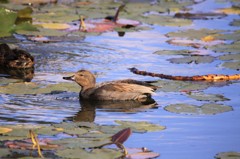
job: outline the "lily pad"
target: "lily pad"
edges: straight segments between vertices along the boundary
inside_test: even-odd
[[[223,95],[217,94],[205,94],[201,92],[192,92],[192,93],[188,95],[188,97],[193,98],[200,101],[216,101],[214,102],[219,101],[225,101],[230,99],[224,97]]]
[[[150,151],[142,151],[145,149],[141,148],[142,149],[138,148],[127,148],[128,153],[126,157],[126,159],[146,159],[159,157],[160,155],[161,154],[157,153]]]
[[[90,148],[99,147],[105,144],[110,143],[111,143],[111,142],[110,138],[65,138],[65,139],[50,141],[50,144],[55,144],[65,146],[63,147],[72,149],[76,148]]]
[[[239,41],[240,39],[240,30],[235,30],[237,31],[222,33],[215,36],[217,39],[224,40],[228,40]]]
[[[0,134],[4,134],[12,131],[12,129],[4,127],[0,127]]]
[[[191,40],[196,39],[200,40],[204,37],[211,35],[213,36],[218,34],[222,32],[223,32],[223,30],[219,30],[203,29],[197,30],[191,29],[189,29],[187,30],[175,32],[171,32],[166,34],[166,36],[171,37],[177,37],[186,38]]]
[[[184,81],[180,81],[164,80],[159,80],[156,84],[156,85],[161,86],[161,91],[168,92],[177,92],[188,91],[199,90],[203,90],[209,87],[211,85],[208,83],[204,82],[200,82]]]
[[[57,151],[57,155],[64,158],[73,158],[75,159],[80,157],[86,159],[92,159],[99,158],[109,159],[118,158],[122,156],[123,154],[119,151],[111,149],[93,149],[93,150],[89,152],[80,148],[76,148],[72,149],[68,149],[60,150]]]
[[[240,26],[240,20],[239,19],[235,19],[229,24],[232,26]]]
[[[2,37],[6,36],[11,35],[12,31],[13,31],[14,25],[17,18],[17,13],[8,9],[2,8],[0,8],[0,21],[1,25],[0,30],[0,37]]]
[[[240,61],[235,61],[231,62],[226,62],[222,64],[222,66],[227,68],[236,70],[240,70]]]
[[[10,154],[10,150],[6,148],[0,148],[0,158],[3,158]]]
[[[115,122],[121,125],[121,127],[127,128],[129,127],[131,128],[133,132],[145,132],[160,131],[166,129],[166,127],[165,126],[157,125],[147,122],[143,121],[145,122],[140,122],[124,121],[116,120]]]
[[[240,54],[226,54],[218,57],[220,58],[218,59],[222,60],[226,60],[227,61],[232,60],[236,61],[234,60],[240,61]]]
[[[224,44],[212,46],[209,48],[212,49],[214,51],[224,53],[239,53],[240,47],[240,41],[235,41],[237,42],[233,42],[232,44],[226,44],[222,45]]]
[[[40,84],[39,85],[35,83],[29,82],[27,83],[10,83],[6,86],[0,86],[0,93],[11,94],[36,94],[49,93],[53,91],[65,91],[80,92],[79,87],[76,87],[76,85],[72,83],[63,83],[53,84],[45,86]]]
[[[173,104],[165,107],[164,109],[170,112],[171,112],[179,114],[186,114],[203,115],[212,115],[221,113],[228,112],[233,110],[232,107],[228,106],[220,105],[222,104],[208,103],[210,104],[205,104],[201,106],[192,105],[186,104]]]
[[[240,152],[220,152],[222,153],[218,153],[215,157],[217,159],[240,159]]]
[[[149,15],[145,17],[143,15],[140,20],[140,21],[148,24],[153,24],[163,26],[176,26],[178,27],[183,26],[187,26],[192,24],[192,21],[187,19],[184,19],[174,18],[170,16],[156,15]]]
[[[187,56],[189,57],[177,58],[172,58],[167,60],[171,62],[171,63],[180,64],[184,64],[184,63],[188,64],[193,63],[197,64],[204,63],[210,63],[214,61],[214,57],[210,56]]]

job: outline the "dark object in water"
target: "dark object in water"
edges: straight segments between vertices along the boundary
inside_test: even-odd
[[[34,60],[33,56],[29,53],[23,50],[17,49],[13,49],[11,50],[9,46],[6,44],[0,44],[0,66],[7,68],[24,69],[28,68],[32,68],[34,65]]]
[[[32,80],[34,73],[34,60],[33,56],[29,53],[23,50],[17,49],[10,49],[10,47],[6,44],[0,44],[0,74],[3,74],[1,76],[3,76],[9,78],[15,78],[22,79],[27,82],[29,82]]]

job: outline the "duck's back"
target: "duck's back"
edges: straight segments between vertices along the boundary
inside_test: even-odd
[[[144,101],[150,98],[151,98],[151,94],[153,94],[154,90],[153,88],[147,86],[136,84],[134,83],[137,81],[132,80],[132,82],[125,82],[128,80],[122,80],[124,81],[120,81],[110,82],[104,83],[99,85],[94,88],[81,92],[81,96],[84,98],[86,98],[98,100],[135,100]]]

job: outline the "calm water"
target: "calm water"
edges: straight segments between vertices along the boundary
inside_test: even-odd
[[[215,59],[214,63],[206,64],[171,64],[167,59],[174,57],[182,57],[178,55],[160,55],[154,54],[154,51],[176,49],[190,49],[187,47],[171,46],[165,42],[169,39],[163,35],[182,28],[175,27],[168,27],[152,26],[153,30],[126,33],[125,37],[118,37],[117,33],[113,32],[104,33],[99,36],[87,36],[85,39],[58,43],[41,44],[37,44],[25,41],[19,45],[29,51],[33,52],[36,58],[35,75],[32,82],[36,83],[53,84],[61,82],[67,82],[62,80],[62,76],[67,73],[76,71],[83,68],[90,70],[97,74],[99,82],[118,79],[131,78],[142,80],[157,80],[157,78],[147,77],[132,74],[127,68],[133,67],[154,72],[164,73],[174,75],[193,75],[215,73],[228,74],[239,73],[238,71],[227,69],[220,67],[221,61]],[[240,151],[240,126],[239,122],[240,114],[239,100],[240,94],[240,81],[233,81],[219,86],[213,85],[203,91],[206,93],[221,94],[230,99],[230,101],[218,102],[227,105],[232,106],[233,111],[214,115],[193,115],[177,114],[166,111],[164,107],[170,104],[183,103],[201,105],[206,102],[194,100],[185,96],[184,93],[176,92],[162,92],[160,88],[154,97],[158,104],[157,108],[149,109],[139,109],[131,111],[104,109],[97,108],[87,112],[90,117],[94,122],[102,124],[114,124],[114,120],[148,121],[156,124],[160,124],[168,127],[164,131],[141,134],[134,133],[126,143],[126,147],[145,147],[161,154],[160,158],[167,159],[175,158],[182,159],[190,159],[194,158],[205,159],[212,159],[217,153],[231,151]],[[74,92],[56,92],[52,94],[22,95],[0,94],[0,102],[1,106],[0,117],[0,124],[30,123],[47,123],[60,122],[64,120],[82,120],[83,111],[78,100],[78,93]],[[207,28],[233,30],[237,28],[227,25],[232,19],[240,17],[232,15],[223,19],[205,20],[195,20],[194,24],[184,28]],[[209,10],[229,6],[229,3],[213,3],[213,1],[208,1],[193,8],[198,11],[203,6],[211,6]],[[208,53],[216,57],[221,54]]]

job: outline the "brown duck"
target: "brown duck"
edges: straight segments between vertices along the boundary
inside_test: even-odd
[[[11,50],[9,46],[6,44],[0,44],[0,66],[7,68],[21,69],[32,68],[33,68],[34,64],[34,58],[27,52],[23,50],[17,49],[13,49]]]
[[[144,102],[150,100],[152,100],[151,95],[153,94],[157,87],[145,82],[134,80],[129,79],[125,80],[121,80],[113,81],[97,84],[96,83],[96,79],[94,75],[89,71],[85,70],[80,70],[77,72],[72,76],[68,77],[62,77],[64,78],[62,79],[75,81],[77,83],[81,86],[80,97],[80,98],[84,99],[97,100],[134,100]]]

